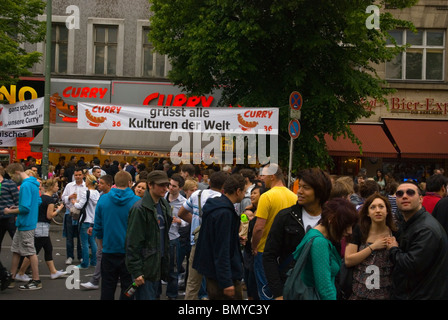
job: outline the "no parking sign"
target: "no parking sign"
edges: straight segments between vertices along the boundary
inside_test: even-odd
[[[294,91],[290,94],[290,98],[289,100],[291,108],[295,110],[300,110],[302,106],[303,102],[302,96],[299,92],[295,91]]]
[[[293,91],[290,95],[289,99],[290,111],[290,117],[293,119],[300,119],[301,115],[301,111],[300,111],[303,104],[303,100],[302,96],[299,92],[295,91]]]
[[[299,120],[295,119],[294,119],[290,121],[289,126],[289,134],[292,139],[297,139],[300,134],[301,128]]]

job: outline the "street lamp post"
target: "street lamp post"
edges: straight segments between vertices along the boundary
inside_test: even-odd
[[[49,133],[50,129],[49,125],[50,111],[50,103],[51,81],[52,41],[52,0],[47,0],[46,15],[46,38],[45,61],[45,86],[44,109],[43,138],[42,161],[42,177],[46,180],[48,176],[49,154]]]

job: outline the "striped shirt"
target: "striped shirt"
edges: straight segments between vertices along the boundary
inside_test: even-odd
[[[393,215],[394,216],[396,215],[398,210],[396,202],[396,198],[395,195],[387,195],[389,202],[390,202]]]
[[[19,190],[15,182],[11,180],[7,179],[3,179],[0,184],[0,219],[7,218],[11,217],[11,215],[5,215],[4,212],[4,208],[5,208],[13,206],[18,206],[19,202]]]

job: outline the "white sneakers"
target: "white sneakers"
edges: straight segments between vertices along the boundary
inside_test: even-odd
[[[21,275],[17,273],[15,277],[16,282],[17,281],[28,282],[32,279],[26,274]]]
[[[95,285],[90,282],[86,282],[88,283],[81,283],[80,285],[84,288],[90,290],[92,290],[99,289],[99,285]]]
[[[28,282],[32,279],[26,274],[20,275],[21,274],[16,274],[15,279],[17,281]],[[50,275],[51,280],[52,279],[56,279],[67,274],[67,272],[62,270],[60,270],[55,273]]]
[[[56,279],[67,274],[67,272],[62,270],[60,270],[55,273],[50,275],[50,278],[53,279],[51,280]]]
[[[70,256],[69,258],[66,259],[65,264],[67,265],[71,265],[73,260]]]

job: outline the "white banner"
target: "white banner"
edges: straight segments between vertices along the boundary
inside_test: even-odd
[[[15,147],[16,145],[16,138],[19,137],[33,137],[33,133],[31,129],[25,129],[23,130],[0,130],[0,146],[3,147]]]
[[[40,125],[43,125],[44,105],[44,97],[40,98],[18,102],[14,104],[8,105],[0,105],[0,128],[8,129],[13,128],[21,128]]]
[[[193,132],[227,133],[254,134],[264,132],[271,134],[278,134],[279,112],[278,108],[229,108],[167,107],[145,106],[120,106],[108,104],[78,103],[78,128],[83,129],[131,130],[143,131],[165,131],[172,132],[178,130]]]

